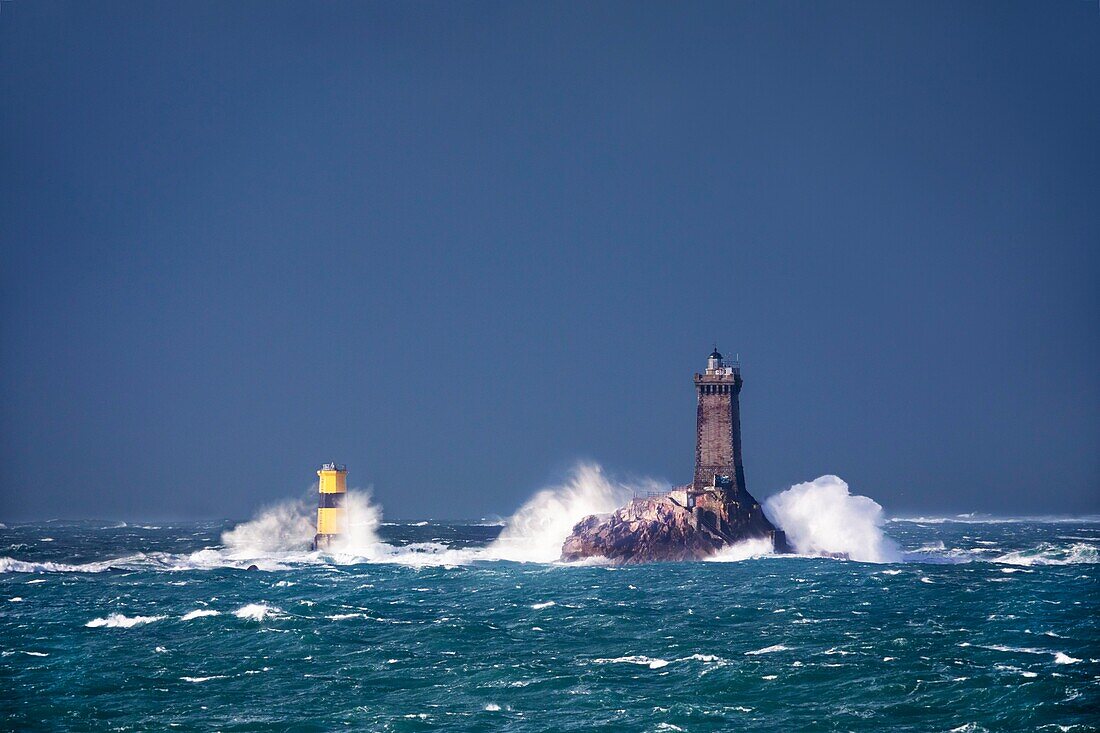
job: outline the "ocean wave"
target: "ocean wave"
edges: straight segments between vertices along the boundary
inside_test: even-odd
[[[196,609],[181,616],[181,621],[189,621],[197,618],[215,616],[220,615],[220,612],[212,609]]]
[[[665,667],[669,664],[669,660],[638,655],[632,655],[613,658],[601,658],[593,659],[592,662],[596,664],[611,664],[626,663],[647,666],[651,669],[657,669]]]
[[[1010,552],[991,559],[991,563],[997,563],[1023,566],[1046,565],[1096,564],[1100,561],[1100,546],[1088,543],[1074,543],[1068,547],[1056,545],[1051,543],[1042,543],[1028,550]]]
[[[244,606],[234,611],[234,615],[241,619],[257,621],[262,621],[269,616],[277,616],[283,614],[280,608],[263,603],[252,603]]]
[[[163,615],[149,616],[138,616],[128,617],[122,614],[117,613],[113,613],[104,618],[96,618],[87,622],[85,626],[89,628],[98,628],[102,627],[111,628],[129,628],[140,625],[152,623],[167,618]]]
[[[768,538],[761,538],[748,540],[728,546],[706,559],[707,562],[738,562],[774,554],[772,540]]]
[[[85,573],[98,573],[111,569],[117,562],[126,562],[137,556],[131,556],[117,560],[110,560],[76,564],[62,563],[50,561],[36,562],[24,561],[9,557],[0,557],[0,573],[28,573],[32,574],[45,573],[66,573],[70,572]]]
[[[764,511],[772,522],[786,533],[788,540],[799,554],[845,557],[857,561],[880,563],[900,562],[902,558],[897,546],[883,531],[883,508],[869,497],[851,494],[847,483],[837,476],[826,475],[809,482],[802,483],[769,498],[763,503]]]
[[[949,523],[972,524],[1009,524],[1026,523],[1049,524],[1087,524],[1100,523],[1100,515],[1064,516],[1042,516],[997,517],[989,515],[967,514],[950,516],[933,516],[893,517],[886,521],[894,523],[939,524]]]

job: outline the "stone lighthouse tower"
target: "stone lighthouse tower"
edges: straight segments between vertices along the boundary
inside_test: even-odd
[[[726,363],[716,347],[708,359],[705,374],[694,374],[694,382],[697,394],[697,426],[695,468],[692,488],[697,491],[716,485],[715,478],[729,477],[730,483],[726,491],[732,495],[746,490],[741,447],[739,400],[742,381],[739,362]]]

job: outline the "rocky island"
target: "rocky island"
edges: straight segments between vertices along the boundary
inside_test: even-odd
[[[617,564],[704,559],[729,546],[749,540],[768,539],[776,552],[788,552],[785,536],[765,516],[759,504],[746,490],[741,454],[739,397],[742,381],[739,362],[727,364],[716,348],[709,357],[705,373],[694,376],[698,403],[695,474],[692,484],[661,494],[638,497],[610,514],[588,516],[575,525],[562,547],[562,561],[576,561],[589,558],[603,558]]]

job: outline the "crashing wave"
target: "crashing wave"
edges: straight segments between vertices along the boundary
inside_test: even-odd
[[[991,562],[1004,564],[1024,566],[1043,565],[1095,564],[1100,562],[1100,547],[1088,543],[1078,542],[1066,547],[1048,543],[1042,543],[1033,548],[1026,550],[1011,552],[992,558]]]
[[[586,516],[611,512],[629,500],[634,492],[628,485],[612,483],[597,464],[579,464],[565,484],[540,490],[510,517],[500,535],[487,549],[485,554],[493,559],[535,562],[554,562],[560,558],[563,543],[577,523]]]
[[[246,620],[261,621],[267,617],[281,615],[281,609],[262,603],[252,603],[244,606],[234,611],[234,615],[238,618]]]
[[[117,613],[113,613],[104,618],[96,618],[89,621],[84,626],[91,628],[107,627],[105,628],[129,628],[140,625],[148,624],[166,618],[162,615],[150,616],[138,616],[128,617],[122,614]]]
[[[769,538],[756,538],[730,545],[705,560],[709,562],[737,562],[745,560],[754,559],[773,554],[773,541]]]
[[[869,497],[850,494],[848,484],[835,475],[825,475],[813,481],[798,484],[783,492],[768,498],[764,503],[764,511],[772,522],[786,533],[788,541],[799,554],[847,557],[852,560],[879,563],[899,562],[903,559],[897,545],[883,533],[884,518],[882,507]]]

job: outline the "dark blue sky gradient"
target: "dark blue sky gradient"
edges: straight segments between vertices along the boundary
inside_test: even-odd
[[[372,485],[389,518],[507,515],[534,490],[560,477],[578,459],[597,460],[615,475],[690,479],[695,411],[691,379],[715,341],[744,360],[743,427],[748,488],[761,498],[800,481],[835,472],[891,512],[1083,513],[1100,511],[1100,13],[1095,2],[634,3],[70,2],[11,0],[0,7],[0,519],[246,517],[262,504],[306,492],[320,461],[348,462],[353,485]]]

